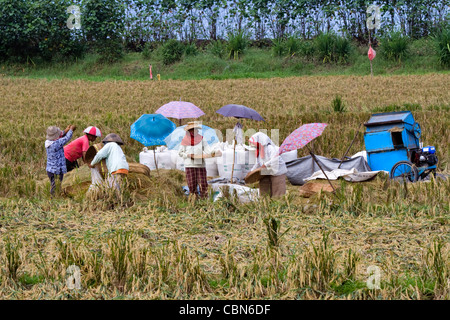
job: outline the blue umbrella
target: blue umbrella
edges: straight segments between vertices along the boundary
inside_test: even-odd
[[[164,139],[168,136],[175,130],[176,126],[175,124],[164,116],[160,114],[144,114],[137,120],[131,125],[131,132],[130,137],[140,142],[145,146],[165,145]]]
[[[227,117],[244,118],[260,121],[265,121],[258,112],[248,107],[241,105],[233,104],[229,104],[224,106],[215,112]]]
[[[165,140],[166,146],[167,144],[168,149],[175,150],[179,148],[182,140],[186,133],[185,129],[186,125],[176,128]],[[220,142],[215,130],[207,126],[203,125],[202,124],[202,128],[199,130],[199,134],[203,136],[204,140],[210,145]]]

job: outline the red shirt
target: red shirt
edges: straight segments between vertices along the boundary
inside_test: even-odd
[[[66,159],[72,162],[82,157],[83,152],[87,151],[89,147],[89,141],[87,135],[78,138],[73,141],[64,147],[64,154]]]

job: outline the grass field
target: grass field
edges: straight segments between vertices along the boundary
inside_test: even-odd
[[[43,79],[68,79],[100,81],[113,79],[120,80],[149,80],[149,67],[151,63],[154,80],[159,73],[162,80],[192,80],[211,79],[215,80],[257,78],[329,75],[355,75],[362,76],[370,74],[370,65],[367,55],[368,47],[354,45],[347,63],[325,63],[315,55],[309,56],[300,53],[284,57],[275,56],[270,48],[248,48],[239,60],[218,57],[204,50],[194,56],[183,56],[181,61],[168,65],[164,64],[161,54],[156,50],[146,57],[140,52],[127,52],[122,59],[114,63],[100,63],[100,56],[94,53],[89,53],[82,59],[71,61],[66,59],[49,62],[29,60],[25,63],[0,62],[0,73],[7,76]],[[373,69],[374,75],[398,75],[425,74],[434,72],[448,74],[449,68],[441,65],[434,49],[434,43],[429,39],[421,39],[410,43],[409,52],[401,61],[387,59],[377,47],[378,54],[373,63]]]
[[[219,202],[205,201],[191,203],[179,192],[185,178],[178,172],[153,173],[150,182],[143,189],[132,185],[121,201],[101,200],[92,202],[82,194],[71,197],[60,194],[53,199],[49,197],[45,171],[45,130],[50,125],[65,127],[72,123],[78,126],[77,137],[87,125],[96,125],[105,133],[116,132],[125,140],[124,151],[130,160],[137,160],[142,145],[129,138],[130,126],[142,113],[151,113],[167,102],[180,99],[193,102],[207,113],[200,119],[207,125],[224,131],[234,126],[235,120],[216,115],[215,110],[228,103],[239,103],[256,109],[267,122],[244,121],[244,129],[280,129],[280,142],[302,123],[325,122],[330,124],[313,145],[316,155],[341,158],[359,126],[369,119],[371,112],[411,110],[422,127],[424,145],[436,145],[440,173],[449,173],[450,104],[449,73],[403,76],[314,76],[260,79],[181,81],[112,81],[52,80],[0,78],[0,110],[4,118],[0,123],[0,298],[5,299],[148,299],[293,299],[450,299],[450,293],[450,180],[436,180],[404,186],[380,176],[372,181],[359,184],[336,182],[339,189],[337,197],[323,192],[308,199],[298,197],[298,187],[288,185],[288,195],[282,199],[244,205],[231,198]],[[69,265],[80,267],[81,289],[70,289],[67,284]],[[369,266],[379,267],[380,289],[367,287]],[[339,94],[346,105],[347,112],[335,112],[330,103]],[[361,134],[349,154],[365,149]],[[272,233],[265,223],[278,222],[279,229]],[[299,156],[307,154],[300,149]]]

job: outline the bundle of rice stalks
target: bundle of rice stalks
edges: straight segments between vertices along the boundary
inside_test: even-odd
[[[147,166],[137,163],[129,163],[129,173],[127,177],[129,189],[144,197],[138,197],[143,199],[155,196],[171,196],[176,195],[181,196],[183,195],[182,186],[185,185],[183,172],[176,170],[159,170],[159,174],[155,174],[150,178],[150,170]],[[61,188],[66,195],[73,196],[83,194],[87,192],[91,183],[91,172],[89,167],[85,165],[81,167],[73,170],[65,175]]]
[[[300,196],[307,198],[308,198],[317,193],[320,191],[325,192],[333,192],[333,190],[329,183],[325,180],[326,181],[313,182],[309,182],[299,188],[300,192]],[[339,186],[335,184],[332,185],[338,190]]]

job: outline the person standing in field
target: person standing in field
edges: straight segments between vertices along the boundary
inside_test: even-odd
[[[46,137],[45,145],[47,156],[47,163],[46,168],[47,174],[50,180],[51,186],[50,194],[53,196],[56,184],[55,181],[56,175],[59,175],[59,180],[62,182],[64,174],[68,172],[67,171],[64,153],[64,145],[72,138],[73,132],[77,127],[73,125],[69,125],[63,132],[59,127],[53,126],[48,127]]]
[[[79,167],[78,160],[80,158],[82,158],[83,162],[86,162],[85,157],[87,151],[89,147],[89,142],[96,142],[97,137],[101,137],[101,131],[97,127],[91,126],[82,131],[85,133],[83,136],[76,139],[64,147],[64,153],[66,160],[67,173],[74,169]]]
[[[201,123],[197,122],[189,122],[185,128],[186,134],[182,140],[179,150],[179,156],[184,159],[185,173],[190,195],[197,194],[197,186],[199,186],[200,192],[200,198],[206,198],[208,189],[206,166],[204,158],[206,156],[216,156],[216,152],[209,147],[207,143],[199,133],[199,129],[202,128]]]
[[[278,197],[283,196],[286,192],[286,178],[287,168],[283,159],[278,153],[279,149],[267,135],[261,132],[258,132],[250,137],[249,142],[252,145],[256,147],[256,161],[251,171],[262,168],[261,173],[262,178],[259,182],[260,195],[262,196],[267,195],[271,197]]]
[[[120,191],[120,186],[123,178],[124,178],[128,175],[129,167],[128,163],[127,163],[125,154],[120,146],[124,144],[120,136],[114,133],[109,133],[102,141],[103,145],[104,144],[103,148],[99,150],[92,161],[88,166],[91,168],[105,158],[108,171],[107,184],[110,188],[114,188],[118,191]]]

